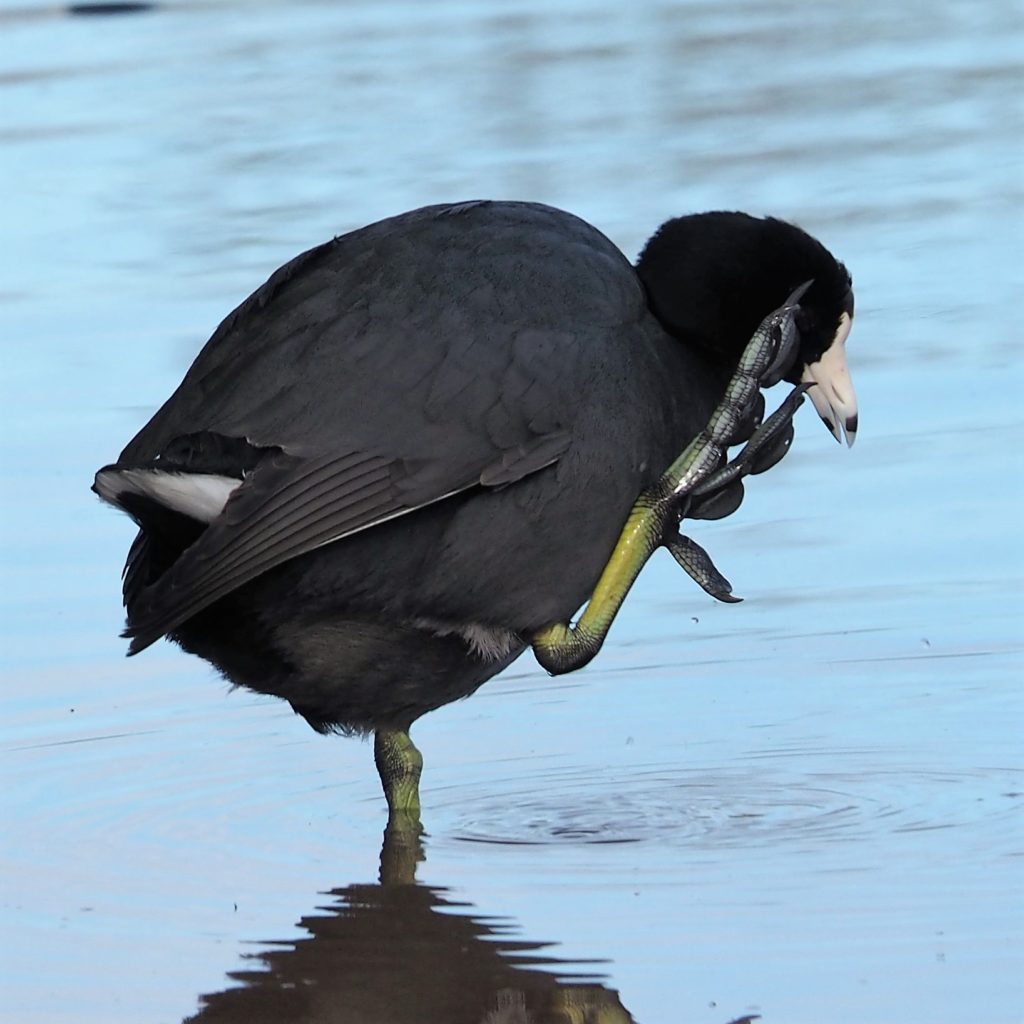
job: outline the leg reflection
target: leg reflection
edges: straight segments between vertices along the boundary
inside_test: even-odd
[[[384,836],[378,884],[356,884],[333,890],[321,905],[298,923],[307,935],[284,943],[268,936],[266,947],[248,958],[253,968],[231,973],[231,988],[202,997],[200,1011],[188,1019],[189,1024],[364,1024],[368,1021],[408,1024],[632,1024],[615,991],[605,987],[592,962],[561,960],[553,954],[551,941],[532,941],[514,937],[514,922],[482,914],[443,888],[423,885],[415,880],[417,866],[424,861],[424,834],[417,815],[392,813]]]

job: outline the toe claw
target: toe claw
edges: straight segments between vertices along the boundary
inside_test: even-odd
[[[759,382],[762,387],[771,387],[780,381],[791,366],[799,341],[799,333],[795,318],[799,305],[799,301],[813,283],[813,278],[797,287],[782,306],[770,316],[770,336],[772,351],[768,366],[759,376]]]
[[[749,471],[750,475],[756,475],[764,472],[776,465],[787,453],[792,443],[795,434],[794,425],[790,422],[777,436],[772,438],[751,458]]]

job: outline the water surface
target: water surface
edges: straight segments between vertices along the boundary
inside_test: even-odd
[[[1013,1],[824,5],[794,0],[713,2],[322,3],[170,3],[127,16],[71,16],[55,6],[0,7],[4,264],[0,298],[3,517],[4,1011],[17,1022],[245,1020],[476,1022],[577,1020],[724,1023],[759,1013],[766,1022],[1009,1022],[1024,1019],[1021,782],[1020,333],[1024,19]],[[551,681],[527,656],[473,698],[423,719],[425,849],[415,886],[379,886],[383,806],[367,745],[316,736],[282,704],[227,690],[208,668],[165,644],[125,662],[117,579],[132,529],[88,494],[88,482],[167,395],[218,320],[282,261],[335,233],[426,203],[477,197],[529,198],[568,208],[596,224],[632,256],[662,219],[696,209],[735,208],[790,217],[821,237],[853,270],[859,306],[850,348],[863,416],[857,447],[841,452],[807,411],[790,457],[751,486],[736,517],[694,528],[746,602],[717,606],[661,555],[650,563],[600,658],[584,672]]]

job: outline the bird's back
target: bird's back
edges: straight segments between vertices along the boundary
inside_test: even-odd
[[[205,430],[306,456],[340,444],[413,453],[433,449],[440,438],[467,445],[477,439],[501,446],[503,433],[524,420],[542,431],[548,423],[572,414],[575,395],[562,383],[565,374],[586,376],[595,369],[604,338],[635,327],[645,314],[643,292],[625,258],[599,231],[569,214],[536,204],[482,202],[422,208],[338,237],[291,260],[222,322],[193,364],[178,389],[123,451],[120,462],[137,462],[156,457],[174,438]]]

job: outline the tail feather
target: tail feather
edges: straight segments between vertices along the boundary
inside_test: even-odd
[[[241,438],[203,431],[173,438],[157,456],[147,461],[124,461],[103,467],[96,475],[92,489],[101,499],[127,513],[140,529],[129,551],[123,574],[123,594],[128,630],[132,630],[143,593],[159,580],[222,512],[237,487],[273,449],[260,448]],[[134,644],[129,654],[142,648]]]
[[[150,465],[142,467],[105,467],[96,474],[93,490],[105,501],[127,511],[124,498],[133,496],[149,499],[154,503],[203,523],[209,523],[220,514],[234,490],[242,483],[241,478],[212,474],[190,472]]]

